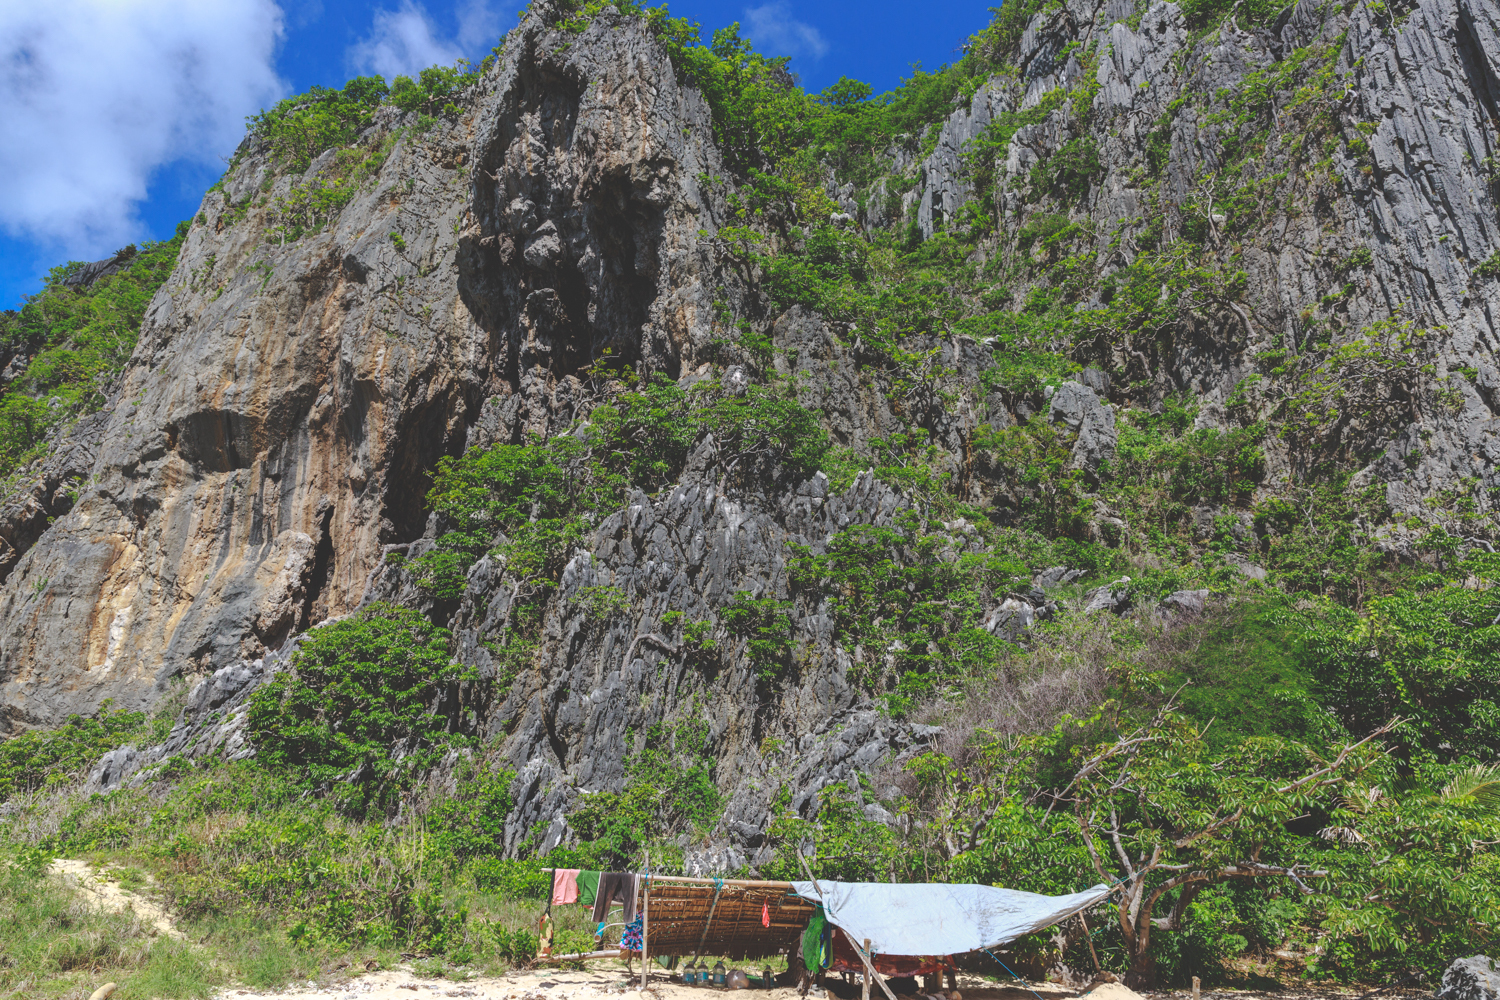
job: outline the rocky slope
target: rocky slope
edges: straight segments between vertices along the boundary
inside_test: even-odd
[[[192,687],[183,721],[167,745],[113,756],[96,778],[106,784],[174,751],[243,750],[233,711],[308,627],[380,598],[425,606],[451,622],[462,661],[496,677],[487,639],[508,616],[516,587],[496,558],[479,561],[457,606],[437,607],[387,554],[420,555],[445,528],[424,506],[430,468],[469,447],[563,433],[593,404],[586,370],[603,355],[685,383],[714,373],[724,310],[755,318],[777,347],[774,363],[839,444],[858,452],[916,420],[959,466],[974,466],[969,494],[1003,512],[1013,501],[1002,475],[963,460],[977,427],[1046,419],[1068,439],[1068,468],[1091,476],[1115,457],[1121,407],[1150,411],[1177,393],[1198,399],[1198,426],[1226,429],[1274,414],[1282,382],[1247,397],[1271,350],[1294,363],[1384,321],[1413,324],[1413,369],[1329,368],[1338,399],[1371,398],[1302,447],[1285,434],[1265,438],[1270,483],[1315,453],[1374,455],[1355,482],[1382,484],[1391,509],[1439,519],[1460,493],[1487,514],[1500,460],[1496,310],[1500,303],[1496,130],[1500,125],[1500,7],[1491,0],[1334,8],[1303,0],[1265,28],[1197,31],[1178,5],[1070,2],[1035,15],[1015,46],[1013,63],[941,123],[933,148],[894,148],[885,173],[917,180],[896,203],[828,177],[828,192],[861,228],[915,223],[930,238],[976,197],[992,199],[1001,227],[987,254],[998,259],[1044,207],[1083,225],[1077,244],[1095,269],[1079,304],[1101,308],[1146,245],[1169,247],[1190,231],[1239,286],[1201,292],[1182,321],[1079,339],[1080,372],[1041,391],[1000,389],[982,380],[1004,345],[960,333],[913,339],[935,372],[925,401],[895,394],[890,370],[862,368],[869,349],[803,305],[774,310],[716,233],[736,219],[708,103],[675,74],[666,49],[639,19],[605,11],[575,35],[539,4],[507,38],[501,58],[465,93],[462,115],[421,134],[387,108],[372,127],[395,143],[359,194],[319,230],[295,240],[270,239],[269,201],[327,167],[332,150],[297,177],[252,144],[204,201],[173,276],[153,301],[135,354],[106,414],[80,423],[33,490],[9,501],[0,533],[18,553],[0,594],[0,692],[6,728],[53,724],[73,712],[156,703],[178,682]],[[774,794],[786,787],[799,810],[827,783],[853,782],[934,735],[876,712],[866,682],[886,653],[840,642],[827,600],[792,593],[789,545],[817,555],[849,525],[887,526],[916,501],[868,472],[836,491],[826,475],[762,490],[729,487],[712,437],[697,442],[679,484],[605,515],[562,572],[533,661],[486,710],[482,726],[518,773],[507,845],[557,843],[579,791],[620,788],[631,743],[653,722],[708,720],[728,807],[720,832],[737,851],[761,844]],[[739,592],[791,601],[798,670],[773,690],[756,674],[742,640],[721,632],[713,657],[692,656],[662,615],[714,620]],[[986,590],[986,628],[1012,636],[1051,606],[1040,589]],[[1067,203],[1037,180],[1069,144],[1087,140],[1101,167]],[[1015,130],[983,182],[964,154],[994,121],[1043,108]],[[626,602],[602,622],[579,596],[589,587],[612,587]],[[948,523],[946,559],[983,546],[972,525]],[[1101,539],[1124,522],[1101,501],[1088,530]],[[54,495],[72,472],[87,478],[70,507]],[[1273,125],[1253,156],[1244,152],[1262,110]],[[1412,543],[1395,520],[1381,530],[1395,551]],[[1020,303],[1041,280],[1034,272],[1007,290]],[[763,376],[731,366],[726,385]],[[1120,605],[1105,586],[1091,606]]]

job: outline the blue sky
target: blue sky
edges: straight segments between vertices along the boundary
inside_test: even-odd
[[[337,86],[360,72],[400,72],[463,55],[478,59],[516,22],[516,0],[389,0],[378,4],[324,0],[54,0],[44,5],[0,5],[0,130],[0,175],[11,179],[0,191],[0,308],[12,308],[38,287],[48,268],[71,259],[97,259],[134,240],[169,237],[177,222],[191,216],[242,135],[244,117],[282,96],[318,85]],[[937,0],[919,6],[887,0],[675,0],[671,12],[702,24],[705,35],[736,20],[761,51],[788,56],[807,89],[819,90],[845,75],[868,82],[879,92],[893,88],[916,62],[929,70],[957,58],[960,42],[989,19],[981,3]]]

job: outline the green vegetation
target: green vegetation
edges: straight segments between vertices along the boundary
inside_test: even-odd
[[[475,671],[452,662],[448,633],[414,610],[375,603],[344,619],[314,631],[297,651],[290,666],[253,692],[247,727],[263,761],[272,768],[300,776],[312,788],[355,775],[368,778],[350,787],[362,790],[401,789],[426,772],[450,750],[473,744],[463,733],[465,726],[458,685],[479,681]],[[400,746],[402,754],[393,760],[390,748]],[[434,712],[434,704],[450,709]]]
[[[246,118],[250,139],[264,141],[276,158],[294,169],[305,170],[315,158],[328,149],[352,144],[363,129],[369,125],[374,111],[388,96],[390,90],[382,78],[376,76],[351,79],[342,90],[314,86],[309,92],[283,99],[272,108]]]
[[[75,715],[70,717],[66,725],[56,730],[33,729],[22,732],[0,743],[0,803],[22,793],[44,792],[77,780],[100,755],[126,744],[144,742],[151,744],[163,742],[170,728],[169,720],[158,718],[150,721],[145,713],[111,709],[106,702],[97,718],[90,719]]]
[[[184,221],[170,241],[125,247],[114,256],[123,265],[116,273],[87,285],[68,285],[86,265],[79,261],[51,269],[41,292],[27,297],[19,309],[0,313],[0,350],[15,358],[28,359],[22,374],[0,393],[0,476],[10,475],[44,453],[50,436],[58,429],[104,405],[114,381],[132,354],[147,306],[174,267],[190,224]]]
[[[420,585],[438,599],[454,600],[461,596],[468,569],[489,550],[505,556],[507,569],[528,589],[541,593],[554,587],[570,549],[601,518],[621,507],[630,488],[654,492],[676,481],[692,444],[704,432],[713,434],[728,479],[739,485],[796,482],[817,470],[828,444],[815,416],[798,403],[787,385],[754,385],[737,395],[711,379],[687,391],[665,379],[627,380],[612,383],[609,394],[572,433],[518,445],[502,444],[439,461],[429,503],[455,527],[438,538],[435,549],[411,561]]]
[[[92,991],[96,984],[95,970],[106,970],[123,983],[119,996],[133,1000],[145,1000],[165,996],[204,1000],[222,983],[222,975],[193,950],[167,939],[153,938],[134,916],[97,911],[47,874],[48,855],[35,849],[0,858],[0,956],[0,988],[15,996],[57,996],[80,988]]]
[[[700,833],[710,830],[719,818],[724,799],[714,781],[713,743],[707,722],[687,721],[674,724],[656,723],[643,734],[627,733],[627,740],[639,746],[625,760],[625,790],[621,793],[600,792],[585,794],[582,804],[569,818],[588,845],[586,855],[595,865],[606,869],[629,862],[650,840],[648,831],[685,828]]]
[[[452,67],[435,66],[422,70],[417,79],[398,75],[390,86],[379,76],[354,78],[340,90],[315,86],[305,93],[283,99],[271,108],[247,118],[249,140],[263,142],[277,160],[295,171],[305,170],[311,162],[329,149],[354,145],[361,132],[371,124],[374,111],[386,102],[406,113],[438,111],[452,117],[462,110],[449,99],[470,83],[470,68],[464,59]]]
[[[606,354],[576,375],[580,417],[561,433],[508,441],[437,461],[428,503],[442,532],[387,563],[423,594],[425,611],[379,604],[317,629],[248,709],[253,761],[173,758],[144,787],[85,797],[69,786],[106,750],[159,740],[167,720],[113,711],[0,743],[0,797],[19,804],[0,832],[12,857],[0,906],[52,906],[36,853],[83,854],[147,869],[192,932],[248,942],[214,967],[185,950],[52,922],[19,968],[73,982],[76,941],[127,941],[88,960],[138,974],[129,988],[199,994],[228,974],[271,985],[327,963],[404,950],[453,965],[506,965],[530,958],[543,866],[679,866],[687,847],[718,836],[731,783],[709,680],[738,667],[757,701],[732,739],[754,732],[774,806],[763,876],[800,877],[799,847],[812,843],[820,876],[872,880],[968,880],[1063,893],[1099,879],[1122,889],[1091,935],[1099,959],[1137,984],[1245,981],[1247,968],[1318,979],[1380,981],[1491,945],[1499,917],[1499,612],[1494,491],[1470,481],[1436,495],[1421,516],[1394,513],[1383,486],[1354,478],[1416,414],[1454,405],[1454,389],[1423,358],[1441,333],[1398,315],[1360,328],[1347,307],[1375,261],[1369,249],[1340,247],[1314,263],[1324,291],[1298,318],[1296,341],[1252,356],[1222,409],[1197,400],[1174,361],[1188,346],[1265,334],[1249,305],[1245,254],[1274,224],[1340,196],[1333,155],[1366,156],[1368,128],[1342,120],[1341,38],[1294,51],[1219,94],[1183,93],[1152,123],[1138,163],[1105,163],[1093,71],[1104,50],[1072,45],[1087,82],[999,115],[962,153],[973,198],[924,235],[902,200],[919,182],[887,154],[931,150],[938,123],[987,81],[1020,100],[1013,48],[1041,1],[1001,7],[956,62],[880,96],[851,79],[812,95],[730,26],[703,42],[697,26],[627,0],[554,8],[559,29],[581,34],[606,7],[645,19],[685,81],[704,92],[731,177],[698,180],[721,191],[734,217],[711,236],[744,287],[718,295],[707,378],[643,377]],[[866,470],[904,499],[875,523],[843,522],[788,549],[785,580],[719,595],[708,610],[681,602],[626,640],[628,656],[651,644],[696,682],[668,717],[628,733],[614,776],[577,792],[565,845],[541,854],[542,827],[508,838],[522,786],[480,724],[525,676],[559,612],[574,613],[584,640],[636,621],[638,595],[605,583],[561,592],[566,565],[634,496],[672,490],[700,446],[719,495],[765,511],[821,470],[836,493]],[[383,102],[419,116],[407,135],[458,113],[465,66],[302,94],[252,119],[252,133],[288,171],[326,159],[318,174],[228,208],[229,223],[263,208],[268,239],[294,240],[327,224],[384,162],[397,137],[365,132]],[[794,812],[796,757],[773,709],[801,680],[816,628],[839,647],[847,681],[895,716],[945,727],[920,753],[820,791]],[[822,315],[880,422],[880,436],[835,447],[810,393],[807,359],[776,339],[774,319],[794,305]],[[67,290],[60,274],[5,327],[7,342],[79,353],[169,261],[133,280]],[[98,404],[83,388],[107,368],[50,362],[0,401],[0,421],[47,409],[36,431],[8,431],[14,469],[63,418]],[[1108,376],[1118,442],[1108,461],[1080,462],[1076,433],[1047,415],[1050,393],[1086,367]],[[1218,168],[1169,190],[1175,121],[1187,114]],[[461,663],[443,623],[502,598],[481,636],[493,674]],[[1197,38],[1235,11],[1240,26],[1267,24],[1281,8],[1206,0],[1182,7]],[[1137,188],[1141,216],[1101,225],[1089,209],[1107,169]],[[1035,574],[1058,565],[1082,573],[1020,630]],[[1015,177],[1003,172],[1017,134],[1043,124],[1051,146]],[[1024,961],[1090,966],[1081,939],[1063,956],[1041,935],[1015,946]],[[1082,614],[1086,595],[1110,581],[1130,612]],[[1203,614],[1158,609],[1158,600],[1182,589],[1208,593]],[[560,926],[556,947],[588,950],[592,927]],[[842,184],[852,184],[859,224],[835,218]],[[487,592],[468,589],[481,559],[492,569]],[[1301,957],[1279,969],[1265,957],[1280,949]]]
[[[859,663],[865,681],[877,683],[884,670],[894,670],[893,705],[911,705],[917,696],[929,694],[939,680],[967,675],[994,661],[1003,642],[982,627],[986,602],[1026,570],[1020,561],[987,552],[963,552],[947,534],[910,512],[890,527],[859,525],[840,532],[832,538],[823,554],[800,553],[792,572],[798,587],[828,594],[840,641],[852,648],[895,651],[893,666]]]

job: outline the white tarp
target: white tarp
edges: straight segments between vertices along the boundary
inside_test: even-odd
[[[1108,887],[1101,884],[1085,891],[1063,896],[1050,896],[977,884],[929,884],[844,883],[819,879],[820,895],[811,882],[793,882],[794,893],[807,900],[824,905],[827,918],[857,942],[870,941],[873,953],[910,956],[952,955],[998,945],[1057,923],[1107,897]]]

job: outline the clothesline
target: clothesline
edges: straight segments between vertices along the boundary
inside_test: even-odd
[[[666,882],[714,886],[717,885],[752,888],[781,888],[789,891],[793,890],[793,883],[787,881],[727,879],[723,879],[670,875],[655,873],[641,873],[654,882]],[[539,871],[551,873],[557,870],[553,868],[543,868]]]

